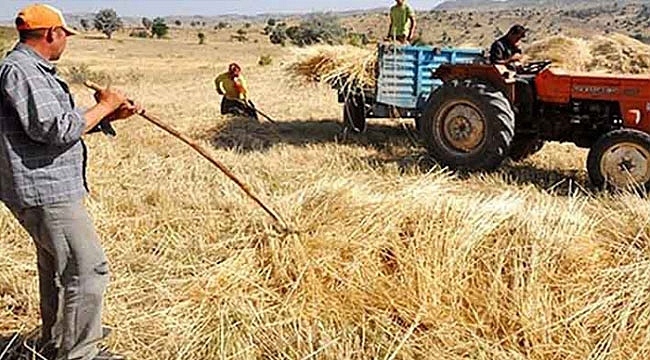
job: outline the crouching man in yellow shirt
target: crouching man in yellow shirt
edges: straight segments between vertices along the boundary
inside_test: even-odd
[[[247,116],[258,120],[257,112],[254,106],[248,97],[248,93],[246,81],[244,77],[241,73],[241,67],[235,63],[231,63],[229,67],[228,71],[218,76],[215,80],[216,91],[223,96],[221,104],[221,114],[231,114]]]

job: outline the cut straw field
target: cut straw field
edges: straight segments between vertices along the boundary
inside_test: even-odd
[[[371,122],[368,133],[337,142],[341,110],[334,92],[325,86],[296,87],[284,73],[283,48],[251,43],[195,45],[194,39],[161,41],[120,38],[111,41],[75,38],[59,68],[70,77],[72,66],[106,76],[160,117],[199,140],[277,210],[297,231],[287,234],[277,230],[260,210],[221,174],[183,144],[137,118],[117,124],[118,138],[88,135],[90,195],[87,202],[110,260],[112,274],[103,318],[114,330],[107,345],[133,359],[644,359],[650,357],[650,206],[646,200],[630,195],[591,194],[584,169],[585,152],[570,145],[550,144],[526,162],[506,164],[500,172],[467,176],[448,172],[436,167],[419,148],[413,148],[399,126],[387,121]],[[35,253],[29,238],[4,208],[0,212],[0,336],[36,327],[39,321]],[[221,116],[212,80],[232,59],[242,63],[255,103],[279,121],[277,125]],[[91,101],[90,91],[74,84],[77,101],[86,107]],[[272,55],[274,63],[266,68],[257,65],[257,57],[263,53]]]

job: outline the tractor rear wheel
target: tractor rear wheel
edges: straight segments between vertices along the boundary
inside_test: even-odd
[[[587,167],[590,179],[594,185],[600,188],[606,187],[623,190],[646,189],[650,188],[650,135],[641,131],[630,129],[623,129],[609,132],[601,137],[590,150],[587,161]]]
[[[366,117],[365,108],[364,97],[360,95],[351,95],[351,94],[346,97],[344,105],[343,116],[344,121],[346,125],[355,132],[362,133],[366,131]]]
[[[503,93],[488,84],[468,80],[464,81],[453,81],[445,84],[432,94],[421,120],[422,134],[429,152],[441,165],[462,170],[495,170],[508,157],[514,134],[515,115],[511,105]]]

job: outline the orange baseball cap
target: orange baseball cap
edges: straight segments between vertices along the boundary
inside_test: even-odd
[[[68,27],[62,14],[59,10],[51,6],[43,4],[34,4],[26,7],[19,12],[16,19],[16,26],[18,31],[27,30],[46,29],[60,27],[64,29],[68,35],[75,35],[79,33],[73,29]]]

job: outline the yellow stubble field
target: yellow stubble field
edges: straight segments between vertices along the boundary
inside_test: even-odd
[[[638,196],[595,193],[589,187],[584,166],[586,152],[567,144],[547,144],[541,152],[520,163],[509,163],[496,173],[465,176],[438,168],[420,147],[414,146],[396,121],[372,121],[367,134],[339,137],[341,110],[333,90],[323,87],[300,87],[287,81],[281,66],[292,50],[262,42],[235,43],[223,38],[199,46],[193,34],[174,33],[169,40],[137,39],[119,35],[112,41],[80,37],[72,39],[60,67],[63,72],[85,64],[88,71],[111,77],[113,85],[141,102],[148,110],[199,141],[284,217],[295,231],[283,232],[231,182],[183,144],[138,117],[116,124],[118,138],[88,135],[90,195],[87,202],[110,261],[112,273],[104,310],[105,323],[114,329],[107,345],[133,359],[553,359],[642,359],[650,356],[650,267],[648,241],[650,205]],[[35,328],[39,322],[35,252],[30,239],[5,209],[0,210],[0,335]],[[219,100],[211,81],[233,60],[242,64],[256,105],[276,118],[278,125],[219,115]],[[79,85],[72,86],[80,106],[91,105],[91,93]],[[271,66],[256,65],[260,54],[272,55]]]

